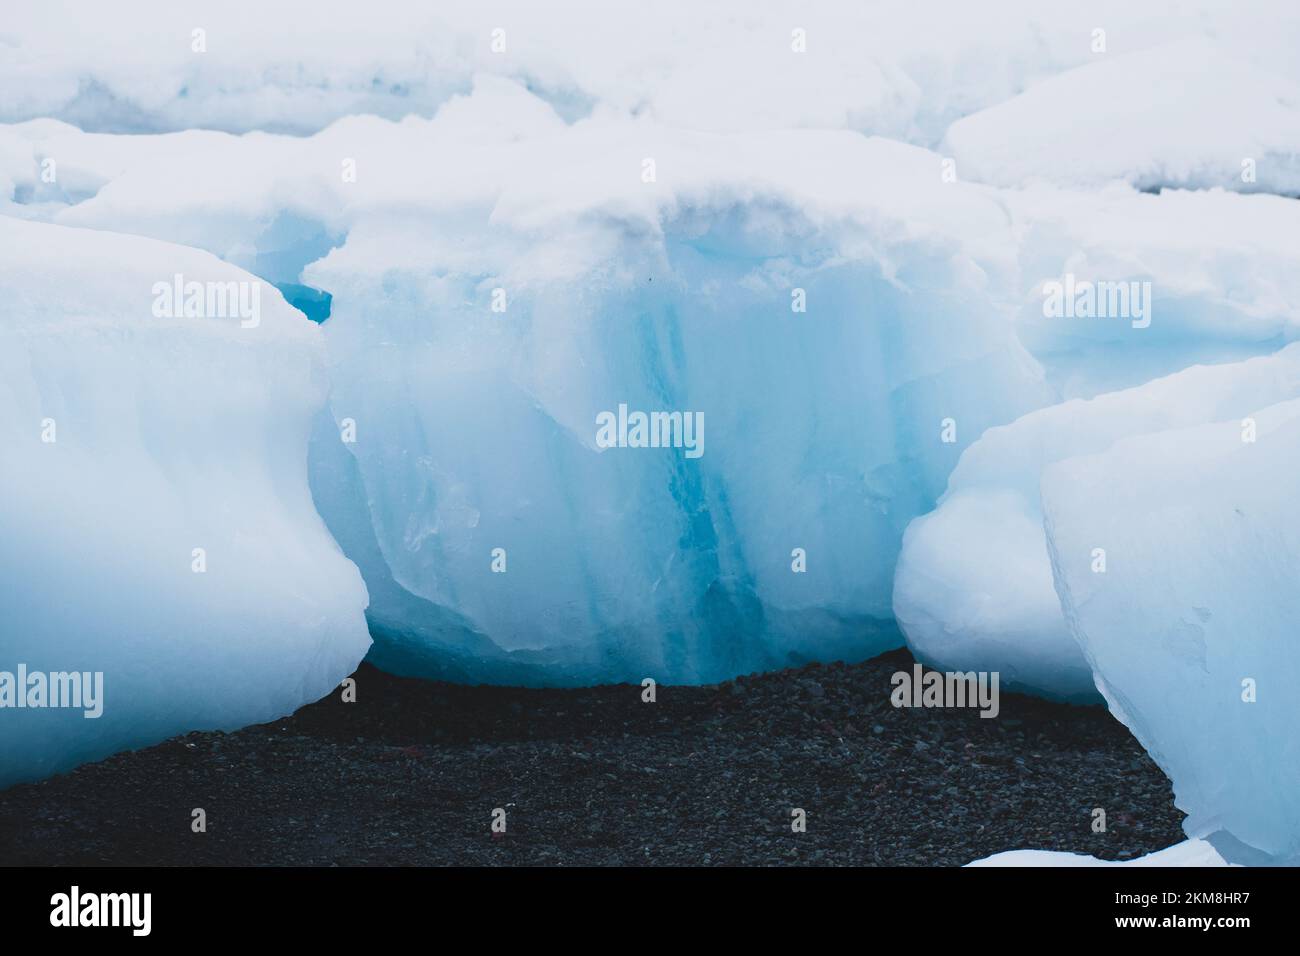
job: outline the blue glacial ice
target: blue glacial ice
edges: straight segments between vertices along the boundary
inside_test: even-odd
[[[985,430],[1053,401],[1042,367],[1018,344],[1012,319],[1018,279],[1015,241],[1005,203],[988,190],[943,179],[941,157],[922,148],[836,131],[703,134],[612,115],[568,125],[544,102],[509,81],[481,77],[472,95],[454,98],[431,120],[347,119],[308,139],[187,132],[119,141],[46,122],[13,128],[11,179],[33,178],[37,157],[52,150],[100,184],[87,199],[20,211],[68,225],[133,232],[200,246],[280,284],[294,283],[332,295],[326,340],[334,423],[312,444],[312,481],[320,511],[369,584],[376,660],[403,672],[502,682],[571,683],[616,679],[710,680],[811,659],[861,658],[902,643],[892,613],[893,564],[906,522],[932,507],[961,451]],[[703,415],[707,447],[699,459],[670,450],[602,449],[596,445],[596,416],[623,406]],[[364,172],[354,183],[339,177],[340,155]],[[491,571],[495,548],[505,549],[506,573]],[[656,165],[654,182],[642,179],[648,149]],[[351,420],[356,442],[340,440]]]
[[[330,358],[334,423],[313,447],[313,473],[320,510],[351,556],[363,538],[378,661],[411,674],[470,673],[478,680],[568,683],[645,677],[696,683],[813,659],[862,659],[901,642],[890,611],[893,563],[906,522],[931,507],[960,451],[980,432],[1051,400],[1038,365],[1017,344],[997,298],[1007,263],[979,246],[1006,227],[1000,208],[975,193],[948,198],[933,153],[896,144],[809,134],[708,141],[630,125],[599,131],[607,140],[655,138],[667,182],[648,186],[632,174],[615,183],[589,160],[592,131],[579,129],[539,157],[520,148],[518,161],[574,170],[584,189],[561,206],[526,178],[458,212],[456,246],[430,238],[434,224],[420,215],[361,217],[343,246],[306,270],[309,283],[334,293],[334,311],[323,329]],[[597,416],[620,406],[703,415],[705,452],[597,447]],[[819,155],[823,195],[837,194],[846,214],[828,218],[821,193],[800,191],[791,173]],[[693,161],[691,181],[668,179],[704,146],[726,154],[726,165]],[[936,202],[961,211],[945,232],[925,217]],[[346,421],[356,426],[344,458],[336,447]],[[505,551],[506,573],[491,571],[497,548]],[[954,419],[954,442],[942,441],[945,419]],[[505,295],[505,312],[491,309],[496,290]]]

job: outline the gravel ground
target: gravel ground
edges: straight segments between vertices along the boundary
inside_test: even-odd
[[[892,708],[890,675],[913,664],[904,650],[861,664],[814,665],[707,687],[659,687],[656,703],[643,703],[638,685],[569,690],[468,687],[396,678],[364,665],[356,674],[358,702],[345,704],[335,695],[281,720],[231,733],[196,733],[0,793],[0,864],[546,865],[711,864],[959,865],[1004,849],[1043,847],[1122,860],[1184,839],[1169,783],[1123,726],[1100,707],[1074,707],[1003,693],[999,718],[982,720],[974,710]],[[791,832],[792,807],[807,811],[807,832]],[[1094,807],[1107,810],[1107,833],[1091,832]],[[207,832],[191,832],[191,810],[206,810]],[[490,832],[494,808],[506,810],[506,833]]]

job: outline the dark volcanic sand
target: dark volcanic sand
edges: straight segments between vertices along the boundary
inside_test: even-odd
[[[761,864],[958,865],[1009,848],[1045,848],[1126,859],[1184,839],[1168,782],[1122,725],[1100,707],[1078,708],[1003,693],[997,720],[954,709],[895,709],[889,704],[890,675],[913,664],[905,650],[860,665],[815,665],[709,687],[659,687],[657,703],[642,703],[640,687],[625,685],[576,690],[538,690],[460,686],[396,678],[364,665],[357,673],[358,702],[344,705],[337,694],[279,721],[231,733],[196,733],[80,768],[57,778],[0,792],[0,864],[490,864]],[[507,833],[491,834],[491,813],[498,806],[507,810]],[[191,833],[191,809],[206,809],[208,832]],[[1107,810],[1108,833],[1091,832],[1092,808]],[[793,807],[807,810],[807,833],[790,832]]]

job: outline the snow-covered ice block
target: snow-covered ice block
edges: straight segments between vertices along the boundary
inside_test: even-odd
[[[343,556],[314,509],[305,472],[311,421],[326,400],[319,331],[257,279],[205,253],[144,238],[0,218],[0,544],[0,786],[68,769],[78,763],[196,729],[232,728],[281,716],[325,694],[354,669],[370,644],[363,619],[367,593],[354,565]],[[39,701],[38,685],[14,687],[19,668],[35,673],[102,674],[101,695],[92,708],[21,707]],[[183,298],[171,299],[179,275]]]
[[[1183,825],[1189,837],[1206,839],[1230,862],[1294,865],[1300,861],[1300,694],[1300,590],[1300,515],[1295,506],[1296,475],[1300,470],[1300,400],[1292,399],[1226,421],[1138,436],[1118,442],[1101,454],[1070,458],[1046,469],[1042,481],[1042,498],[1055,581],[1071,632],[1085,652],[1113,714],[1126,724],[1172,781],[1177,805],[1189,814]]]
[[[317,501],[348,554],[381,554],[383,563],[357,558],[377,596],[369,616],[379,634],[401,634],[403,645],[473,647],[469,665],[484,679],[510,679],[496,658],[539,658],[528,679],[577,682],[647,673],[700,681],[811,658],[860,657],[899,643],[890,605],[893,564],[905,522],[933,504],[961,450],[983,430],[1053,400],[1037,365],[1015,341],[1006,304],[1015,271],[1015,243],[1002,205],[984,189],[942,181],[940,157],[920,148],[835,131],[705,134],[607,115],[567,126],[550,106],[515,84],[488,76],[429,120],[347,119],[308,139],[192,132],[135,138],[125,146],[49,123],[11,128],[15,184],[37,198],[39,157],[53,151],[100,186],[76,203],[52,194],[36,214],[69,225],[135,232],[200,246],[261,275],[330,292],[334,313],[323,329],[332,360],[335,418],[356,421],[355,477],[337,457],[315,454]],[[623,407],[704,416],[703,453],[597,447],[596,415]],[[487,576],[491,550],[512,541],[508,573]],[[442,651],[413,671],[450,673]],[[340,176],[340,156],[355,162],[356,181]],[[799,548],[812,560],[807,573],[794,572]],[[373,518],[369,537],[355,515]]]
[[[1221,867],[1231,865],[1206,841],[1193,839],[1131,860],[1115,861],[1099,859],[1089,855],[1064,852],[1036,850],[1018,850],[1006,851],[968,863],[968,867],[1068,867],[1115,866],[1138,867]]]
[[[1300,195],[1300,87],[1291,68],[1261,65],[1248,49],[1225,53],[1219,40],[1193,37],[1127,55],[1099,52],[1092,63],[1046,79],[1020,95],[954,122],[945,136],[944,147],[956,160],[962,176],[997,185],[1018,186],[1037,181],[1092,188],[1119,179],[1142,189],[1173,187],[1230,189]],[[1289,21],[1292,37],[1296,36],[1293,15],[1278,13]]]
[[[335,442],[351,420],[356,476],[336,454],[313,455],[318,504],[339,537],[373,585],[371,614],[381,645],[400,644],[403,671],[440,673],[472,667],[479,679],[566,683],[645,677],[705,682],[810,659],[864,658],[900,642],[890,612],[893,568],[903,526],[933,502],[962,448],[985,429],[1051,400],[1036,365],[1018,346],[993,291],[1007,287],[1005,216],[983,193],[940,181],[936,156],[923,150],[834,132],[705,137],[635,123],[582,127],[478,168],[475,187],[502,177],[482,203],[462,203],[452,233],[429,214],[374,211],[358,219],[343,246],[305,270],[305,281],[334,295],[334,313],[322,328],[330,355]],[[704,424],[700,449],[603,447],[597,423],[622,408],[698,416]],[[653,137],[660,181],[641,181],[640,144]],[[384,605],[389,593],[422,614]]]
[[[1300,343],[1272,355],[1228,365],[1195,367],[1136,388],[1040,409],[1006,426],[991,429],[964,453],[936,510],[911,523],[904,538],[894,589],[894,611],[915,655],[941,669],[1001,671],[1003,684],[1070,699],[1095,697],[1091,668],[1068,630],[1051,573],[1039,490],[1042,471],[1053,463],[1102,451],[1127,437],[1139,444],[1149,435],[1207,422],[1238,421],[1259,408],[1300,396]],[[1111,484],[1134,481],[1127,473],[1116,473]]]

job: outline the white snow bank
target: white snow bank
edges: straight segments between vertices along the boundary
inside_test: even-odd
[[[1145,190],[1166,187],[1211,188],[1300,195],[1300,87],[1291,69],[1285,73],[1266,68],[1249,48],[1225,55],[1220,41],[1196,37],[1125,55],[1102,53],[1091,63],[1047,79],[1018,96],[956,121],[946,133],[943,149],[956,158],[962,176],[1002,186],[1020,186],[1037,181],[1077,187],[1095,187],[1119,179]],[[1292,22],[1289,36],[1300,36]]]
[[[67,769],[78,763],[194,729],[232,728],[281,716],[325,694],[354,669],[370,644],[363,617],[367,594],[356,569],[339,551],[314,509],[305,477],[310,420],[325,401],[319,332],[267,286],[259,289],[256,315],[211,301],[220,315],[168,318],[155,283],[227,283],[251,305],[255,278],[202,252],[135,237],[0,219],[0,444],[5,448],[0,488],[0,672],[102,672],[102,715],[88,720],[80,709],[0,707],[0,786]]]
[[[662,0],[650,17],[595,0],[422,3],[405,0],[377,0],[361,5],[335,0],[233,0],[197,9],[165,0],[134,0],[129,17],[110,5],[49,0],[10,10],[0,28],[0,120],[13,121],[49,115],[103,131],[142,132],[194,127],[310,133],[347,114],[428,115],[483,71],[517,80],[545,97],[572,120],[600,104],[676,126],[720,130],[805,127],[850,128],[932,146],[955,119],[1004,101],[1060,72],[1092,61],[1093,29],[1105,27],[1110,57],[1148,50],[1175,37],[1212,38],[1217,50],[1294,75],[1295,11],[1285,2],[1262,3],[1249,18],[1222,0],[1149,0],[1143,4],[1106,0],[1082,8],[1069,0],[1003,0],[993,7],[954,0],[916,5],[765,3]],[[202,29],[203,52],[197,52],[194,31]]]
[[[628,230],[656,230],[658,220],[702,206],[773,203],[793,205],[817,224],[887,214],[899,236],[936,235],[954,240],[998,268],[1010,268],[1014,258],[1006,214],[995,200],[966,185],[942,182],[941,157],[915,147],[840,131],[700,132],[605,112],[567,127],[549,105],[516,83],[482,75],[470,94],[451,99],[432,120],[409,118],[399,123],[371,117],[350,117],[309,138],[251,133],[245,136],[199,131],[129,137],[89,134],[50,120],[0,127],[0,185],[11,183],[4,213],[80,226],[129,232],[198,246],[253,269],[279,219],[314,223],[322,233],[338,237],[363,217],[384,214],[438,216],[440,235],[458,227],[467,210],[490,212],[492,226],[536,233],[571,228],[576,218]],[[42,162],[51,157],[76,185],[42,183]]]

